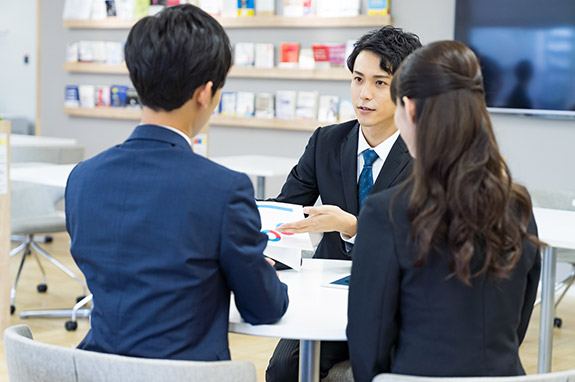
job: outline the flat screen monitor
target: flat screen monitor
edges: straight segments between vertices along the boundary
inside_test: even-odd
[[[465,43],[475,52],[480,61],[484,78],[487,106],[494,112],[552,116],[575,118],[575,0],[456,0],[455,39]]]

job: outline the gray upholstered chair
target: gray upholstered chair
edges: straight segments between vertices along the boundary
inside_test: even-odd
[[[11,233],[23,236],[24,241],[10,252],[10,257],[22,253],[22,257],[10,295],[11,313],[15,310],[16,289],[25,261],[29,254],[34,256],[42,273],[42,282],[36,286],[39,292],[45,292],[47,288],[45,273],[37,254],[42,256],[79,283],[83,289],[83,295],[86,295],[86,283],[59,261],[48,253],[34,241],[34,235],[38,233],[53,233],[66,231],[65,218],[64,213],[56,208],[58,202],[63,198],[65,189],[61,187],[54,187],[19,181],[12,181],[10,186],[11,192]]]
[[[575,369],[567,371],[551,373],[509,377],[428,377],[412,376],[396,374],[381,374],[376,376],[373,380],[373,382],[575,382]]]
[[[535,207],[575,211],[575,190],[531,190],[531,195],[534,208]],[[557,261],[567,263],[571,266],[570,274],[556,284],[556,292],[560,293],[555,300],[555,308],[556,308],[575,281],[575,251],[566,249],[557,249]],[[561,328],[562,322],[561,318],[556,317],[554,321],[554,326]],[[539,299],[536,304],[540,302]]]
[[[354,382],[350,361],[346,360],[338,363],[333,366],[330,370],[328,374],[325,378],[321,379],[321,382]]]
[[[170,381],[195,382],[257,382],[255,366],[250,361],[227,361],[205,362],[149,359],[99,353],[45,344],[34,341],[28,325],[18,325],[6,329],[4,337],[6,358],[10,382],[100,382],[111,381],[134,382],[166,382]]]

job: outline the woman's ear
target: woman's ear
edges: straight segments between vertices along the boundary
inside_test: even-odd
[[[411,120],[411,122],[415,124],[416,109],[415,102],[415,101],[411,99],[406,96],[405,95],[402,99],[402,100],[405,106],[407,113]]]

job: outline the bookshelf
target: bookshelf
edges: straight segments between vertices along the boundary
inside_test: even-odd
[[[279,79],[321,80],[348,81],[352,78],[348,69],[344,68],[310,69],[297,69],[263,68],[249,67],[233,66],[228,75],[229,78],[246,78]],[[63,64],[64,71],[79,73],[123,74],[128,74],[125,63],[119,64],[93,63],[83,62],[67,62]]]
[[[216,18],[224,28],[314,28],[367,27],[377,27],[391,24],[392,22],[390,15],[361,15],[350,17],[319,17],[315,16],[297,17],[287,17],[279,15],[273,16],[233,17],[222,17]],[[107,17],[109,18],[98,20],[63,20],[64,27],[72,29],[129,29],[139,20],[135,19],[123,19],[115,17]]]
[[[209,124],[219,126],[241,127],[305,131],[313,131],[319,126],[327,124],[316,120],[309,120],[293,119],[289,120],[257,118],[253,117],[236,117],[217,115],[213,115],[210,119]],[[64,108],[64,113],[70,116],[78,117],[97,118],[133,120],[139,120],[141,116],[141,109],[105,107],[97,107],[92,109],[84,108]]]

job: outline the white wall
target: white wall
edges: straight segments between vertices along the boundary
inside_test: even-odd
[[[20,116],[25,117],[31,122],[35,122],[36,105],[36,0],[22,0],[16,1],[0,0],[0,116]],[[29,64],[24,64],[24,55],[29,55]]]

